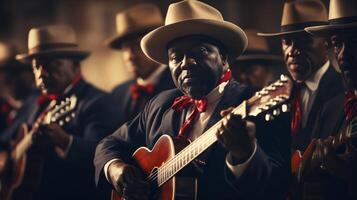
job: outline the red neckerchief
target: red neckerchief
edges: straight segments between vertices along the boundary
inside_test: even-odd
[[[42,94],[38,97],[37,102],[39,106],[46,104],[44,103],[48,103],[53,100],[57,100],[61,95],[53,93],[49,94]],[[76,75],[76,76],[71,83],[65,90],[68,91],[72,89],[75,85],[77,85],[82,78],[82,77],[80,73]]]
[[[185,138],[187,137],[186,133],[192,128],[193,122],[198,114],[206,111],[207,106],[208,102],[206,97],[201,98],[203,99],[195,100],[185,95],[175,98],[175,99],[171,108],[175,110],[176,111],[180,112],[185,108],[192,105],[195,106],[193,110],[185,121],[180,128],[178,136],[180,138]],[[228,69],[222,76],[217,85],[230,80],[231,78],[231,71]]]
[[[154,91],[154,85],[150,83],[143,85],[139,85],[138,83],[134,83],[136,84],[131,85],[130,90],[132,99],[135,101],[137,101],[144,95],[152,94]]]
[[[348,124],[357,114],[357,97],[354,92],[355,91],[349,91],[347,92],[346,92],[344,100],[344,111],[346,115],[346,117],[345,119]]]

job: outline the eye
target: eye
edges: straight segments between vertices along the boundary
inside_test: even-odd
[[[177,53],[171,53],[169,56],[170,63],[171,62],[176,63],[180,62],[182,56],[181,56]]]
[[[202,46],[200,48],[201,53],[206,54],[208,53],[208,49],[206,47]]]
[[[291,46],[292,41],[289,39],[283,38],[282,41],[283,45],[289,46],[290,44]]]
[[[341,41],[336,40],[332,40],[331,43],[333,47],[334,51],[334,52],[338,53],[341,49],[343,45]]]

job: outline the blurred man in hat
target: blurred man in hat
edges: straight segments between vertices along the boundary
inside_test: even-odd
[[[81,77],[80,62],[89,55],[88,51],[80,49],[76,41],[75,33],[71,27],[63,25],[52,25],[30,29],[28,43],[28,53],[18,55],[17,59],[23,62],[31,62],[37,85],[40,89],[42,94],[37,101],[32,114],[27,121],[30,125],[36,120],[54,99],[58,103],[72,96],[76,99],[71,115],[66,116],[65,120],[41,126],[39,130],[32,137],[34,144],[27,153],[28,158],[35,157],[39,154],[44,159],[41,172],[42,176],[32,178],[41,182],[32,182],[33,180],[23,180],[21,185],[16,189],[13,199],[97,199],[93,178],[92,159],[97,142],[117,126],[115,118],[117,114],[114,106],[109,103],[109,96],[88,83]],[[64,115],[63,110],[53,116]],[[23,131],[28,132],[27,126],[23,125]],[[25,178],[33,172],[26,171]],[[31,166],[32,162],[26,165]]]
[[[248,46],[246,51],[231,64],[232,75],[238,82],[249,85],[255,88],[260,89],[275,81],[284,70],[283,65],[283,60],[281,56],[275,55],[271,53],[268,44],[268,42],[265,38],[257,36],[257,31],[249,29],[245,31],[248,38]]]
[[[182,1],[170,5],[167,12],[165,24],[145,35],[141,42],[141,46],[145,55],[159,63],[168,63],[176,89],[169,90],[161,93],[149,102],[144,109],[137,117],[120,127],[116,132],[102,140],[97,148],[94,162],[96,167],[96,180],[99,187],[111,184],[119,194],[128,199],[149,199],[150,185],[141,175],[140,169],[134,166],[130,156],[138,146],[143,146],[151,148],[162,134],[169,134],[182,140],[188,139],[192,141],[201,136],[203,132],[221,119],[220,111],[232,106],[236,106],[253,94],[251,89],[232,80],[228,62],[234,60],[243,52],[247,45],[247,39],[243,30],[236,25],[224,20],[220,12],[214,8],[199,1]],[[218,127],[213,129],[221,145],[217,144],[198,157],[198,161],[194,161],[199,172],[194,177],[198,178],[198,199],[260,199],[264,198],[281,199],[287,187],[287,181],[289,177],[289,136],[281,126],[280,131],[274,130],[276,124],[272,123],[267,127],[257,118],[257,127],[251,122],[242,120],[240,116],[231,114]],[[275,133],[269,136],[262,134],[262,130]],[[289,132],[289,125],[284,129]],[[180,190],[178,185],[176,191]]]
[[[295,81],[296,85],[295,92],[292,102],[292,118],[291,122],[292,136],[292,150],[298,150],[305,151],[313,137],[312,130],[315,124],[318,113],[326,102],[343,91],[343,87],[340,78],[328,60],[328,43],[324,38],[318,37],[313,37],[304,30],[305,27],[312,26],[322,25],[327,23],[327,11],[323,3],[319,0],[297,0],[286,2],[284,6],[281,25],[281,31],[277,33],[260,33],[261,36],[274,37],[280,37],[284,59],[288,72]],[[298,199],[307,199],[313,197],[315,189],[314,185],[306,182],[301,187],[305,191],[298,191],[296,195],[300,195],[304,194],[305,196],[295,197]],[[294,187],[295,191],[299,187]]]
[[[116,17],[117,27],[117,35],[108,41],[108,45],[113,49],[119,50],[122,54],[123,60],[125,65],[129,70],[134,78],[116,87],[112,92],[115,102],[121,109],[121,115],[117,116],[119,121],[123,123],[133,118],[143,109],[145,105],[150,99],[152,97],[164,90],[174,88],[168,67],[165,65],[159,64],[151,60],[145,56],[140,47],[140,42],[143,36],[147,33],[163,24],[163,18],[160,10],[156,5],[149,3],[141,3],[128,8],[118,13]]]
[[[320,172],[322,176],[317,181],[323,186],[320,191],[321,199],[357,199],[357,193],[355,189],[357,186],[357,139],[356,135],[357,121],[357,11],[356,13],[357,2],[352,0],[330,0],[329,24],[313,27],[307,27],[306,30],[313,35],[317,37],[324,37],[328,39],[334,52],[334,56],[338,64],[335,69],[340,72],[345,88],[345,93],[337,96],[327,102],[320,113],[314,131],[314,136],[321,139],[317,140],[315,150],[311,162],[311,167]],[[339,84],[335,81],[334,84]]]
[[[14,47],[8,44],[4,43],[0,43],[0,136],[2,133],[13,121],[17,114],[17,110],[20,108],[27,97],[34,92],[35,88],[34,80],[32,72],[30,66],[16,61],[15,56],[16,55]]]

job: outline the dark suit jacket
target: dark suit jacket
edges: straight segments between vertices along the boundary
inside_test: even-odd
[[[304,150],[310,142],[312,138],[312,133],[314,125],[315,125],[317,116],[323,105],[330,99],[344,92],[342,81],[340,75],[335,71],[331,65],[330,65],[328,69],[321,79],[318,87],[316,96],[309,113],[306,125],[302,130],[292,137],[292,146],[293,150],[299,149],[300,150]]]
[[[200,156],[208,163],[203,168],[203,172],[199,177],[199,199],[238,199],[239,196],[243,199],[281,199],[287,189],[290,169],[289,151],[290,147],[289,137],[290,124],[278,120],[268,124],[262,123],[261,118],[256,118],[258,145],[257,151],[243,175],[237,180],[226,167],[225,160],[227,152],[222,146],[217,143],[212,146],[207,152]],[[176,97],[183,95],[178,89],[172,89],[161,93],[150,101],[141,113],[131,121],[126,123],[115,132],[101,141],[97,148],[94,161],[96,169],[96,181],[99,188],[104,187],[109,184],[105,178],[103,170],[104,165],[113,158],[120,158],[130,163],[132,152],[140,146],[146,146],[152,148],[154,144],[161,135],[168,134],[172,136],[176,136],[183,121],[182,113],[176,112],[171,108],[172,103]],[[223,109],[237,105],[252,95],[252,91],[245,86],[241,85],[234,81],[230,81],[225,90],[222,98],[218,104],[206,127],[206,129],[216,123],[221,118],[219,112]]]
[[[94,168],[92,162],[97,143],[104,137],[115,130],[119,126],[117,118],[118,114],[117,110],[111,103],[110,96],[88,84],[84,80],[80,80],[65,96],[76,95],[77,99],[77,105],[74,111],[76,117],[64,126],[64,130],[73,136],[73,142],[65,159],[59,158],[52,147],[40,152],[44,157],[44,162],[41,181],[39,188],[35,195],[35,200],[62,199],[76,200],[81,199],[98,199],[94,179]],[[35,145],[28,154],[38,153]],[[38,114],[32,116],[29,121],[34,121]]]
[[[357,146],[353,149],[352,147],[353,155],[349,160],[349,166],[355,173],[350,174],[349,179],[345,180],[329,174],[324,171],[320,171],[321,178],[320,181],[323,186],[323,199],[329,200],[336,199],[357,199],[357,190],[356,192],[357,184]],[[339,134],[344,124],[344,120],[346,116],[343,109],[344,94],[340,94],[334,98],[329,100],[323,107],[318,117],[313,133],[314,138],[321,138],[325,139],[329,136],[333,136]]]
[[[135,83],[135,80],[130,80],[116,87],[112,92],[113,100],[116,105],[120,109],[120,113],[123,113],[117,119],[121,122],[118,124],[122,124],[132,119],[143,109],[145,104],[153,97],[159,93],[165,90],[171,89],[176,87],[173,82],[169,68],[170,67],[166,67],[166,69],[162,73],[159,80],[155,86],[154,91],[150,96],[147,96],[140,100],[140,106],[136,106],[137,102],[133,102],[130,90],[131,85]]]

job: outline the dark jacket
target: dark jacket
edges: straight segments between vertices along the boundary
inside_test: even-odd
[[[116,87],[112,92],[113,100],[122,114],[118,118],[120,125],[130,120],[136,116],[144,107],[147,102],[153,97],[161,92],[165,90],[171,89],[176,87],[173,82],[169,68],[170,67],[166,67],[166,69],[162,73],[157,83],[154,88],[154,92],[150,95],[144,96],[137,102],[133,100],[131,95],[130,88],[135,82],[135,80],[130,80]]]
[[[294,150],[298,149],[299,150],[304,150],[310,142],[312,138],[312,134],[313,128],[316,122],[317,116],[323,105],[330,99],[338,95],[339,94],[343,93],[343,86],[342,81],[340,76],[334,69],[331,64],[328,69],[320,81],[320,83],[316,92],[317,93],[311,108],[310,112],[308,113],[308,117],[306,125],[296,134],[292,138],[292,149]]]
[[[278,120],[268,124],[262,122],[262,118],[255,118],[257,129],[258,146],[257,151],[250,164],[242,176],[237,180],[226,167],[225,160],[227,152],[220,144],[216,143],[199,158],[207,163],[203,168],[203,172],[199,177],[199,199],[237,199],[240,197],[243,199],[282,199],[288,187],[290,157],[289,152],[290,145],[289,124]],[[104,175],[103,168],[106,163],[114,158],[120,158],[128,162],[134,150],[140,146],[145,146],[151,149],[159,137],[164,134],[168,134],[172,136],[176,136],[183,121],[182,113],[176,112],[171,108],[172,103],[176,97],[183,95],[178,89],[174,89],[163,92],[150,101],[142,112],[130,122],[126,123],[115,132],[101,141],[97,148],[94,161],[96,169],[96,181],[99,188],[104,187],[109,185]],[[245,86],[241,85],[234,81],[231,81],[226,87],[222,98],[218,104],[206,127],[206,130],[221,119],[220,111],[231,106],[236,106],[252,95],[252,91]]]
[[[77,97],[77,104],[74,110],[75,116],[71,121],[63,126],[64,130],[73,136],[73,141],[65,159],[59,157],[54,150],[54,148],[49,148],[38,152],[35,145],[28,153],[30,157],[37,153],[43,156],[44,162],[39,187],[34,196],[36,200],[61,199],[75,200],[80,199],[98,199],[99,197],[96,190],[93,173],[94,169],[92,161],[97,143],[104,137],[115,130],[119,125],[116,119],[119,113],[111,103],[110,96],[99,90],[82,80],[81,80],[64,96],[67,97],[73,94]],[[32,122],[36,119],[40,112],[34,111],[35,114],[27,121]]]

